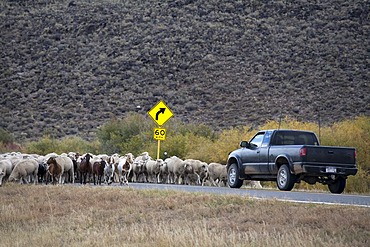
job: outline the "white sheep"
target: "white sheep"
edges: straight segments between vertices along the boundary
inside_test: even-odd
[[[226,165],[221,164],[219,163],[211,162],[208,166],[208,178],[210,182],[213,186],[220,186],[221,184],[221,183],[225,186],[226,186],[227,178],[227,170]]]
[[[142,154],[136,157],[132,165],[132,181],[135,182],[141,181],[148,182],[147,175],[146,167],[146,163],[148,160],[152,160],[152,158],[150,157],[148,152],[143,152]]]
[[[159,177],[160,171],[161,173],[161,168],[164,164],[164,162],[162,159],[159,159],[155,160],[148,160],[146,163],[146,168],[148,176],[148,181],[152,183],[158,183],[160,182]]]
[[[166,164],[167,162],[168,170],[168,174],[169,172],[168,179],[169,183],[181,184],[184,183],[185,177],[185,173],[186,163],[184,163],[184,161],[176,156],[173,156],[166,159],[165,160]]]
[[[37,176],[39,164],[38,164],[37,160],[33,159],[24,159],[16,164],[11,173],[9,177],[9,182],[18,181],[20,182],[18,183],[28,183],[28,176],[31,176],[31,178],[34,182],[36,185],[38,182],[38,178]]]
[[[2,182],[8,180],[8,178],[10,175],[13,169],[13,167],[11,161],[7,159],[3,159],[5,160],[0,160],[0,186],[2,186]]]
[[[169,175],[167,162],[165,161],[163,161],[163,165],[160,168],[160,173],[158,175],[158,182],[161,183],[169,183],[168,177]]]
[[[196,181],[196,184],[199,184],[203,186],[208,176],[208,164],[205,162],[199,160],[193,159],[188,159],[184,160],[184,162],[189,164],[193,167],[195,175],[196,173],[198,177],[198,181]]]

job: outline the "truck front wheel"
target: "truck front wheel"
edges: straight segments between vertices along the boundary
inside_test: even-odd
[[[277,176],[277,187],[281,190],[287,191],[291,191],[293,188],[296,180],[296,176],[293,174],[291,174],[289,169],[287,165],[285,164],[284,164],[279,168]]]
[[[327,185],[329,186],[328,187],[331,193],[340,194],[344,191],[346,184],[346,179],[342,177],[340,177],[332,183]]]
[[[239,171],[237,164],[234,163],[233,165],[232,163],[228,170],[228,179],[227,177],[228,186],[231,188],[239,188],[242,186],[243,182],[239,177],[240,176]]]

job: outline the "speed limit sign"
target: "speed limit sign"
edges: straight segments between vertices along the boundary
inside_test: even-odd
[[[157,140],[165,140],[166,134],[166,129],[162,128],[154,128],[154,139]]]

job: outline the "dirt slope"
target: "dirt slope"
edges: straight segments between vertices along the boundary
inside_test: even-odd
[[[287,4],[283,1],[236,1],[232,0],[126,1],[111,0],[93,1],[53,1],[49,0],[27,1],[1,1],[0,2],[0,95],[0,126],[19,138],[34,139],[51,132],[55,136],[76,135],[93,137],[96,128],[114,116],[123,118],[128,112],[138,111],[144,114],[162,98],[178,118],[185,122],[206,123],[217,129],[246,124],[257,126],[270,119],[277,119],[281,116],[290,116],[302,121],[317,121],[319,115],[324,124],[370,113],[369,66],[369,5],[363,0],[345,1],[296,1]]]

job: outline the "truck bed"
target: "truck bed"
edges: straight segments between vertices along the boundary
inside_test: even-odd
[[[355,149],[353,148],[342,147],[322,146],[304,146],[307,148],[306,155],[304,159],[305,162],[311,163],[331,165],[339,166],[343,165],[344,166],[354,166],[355,162]]]

